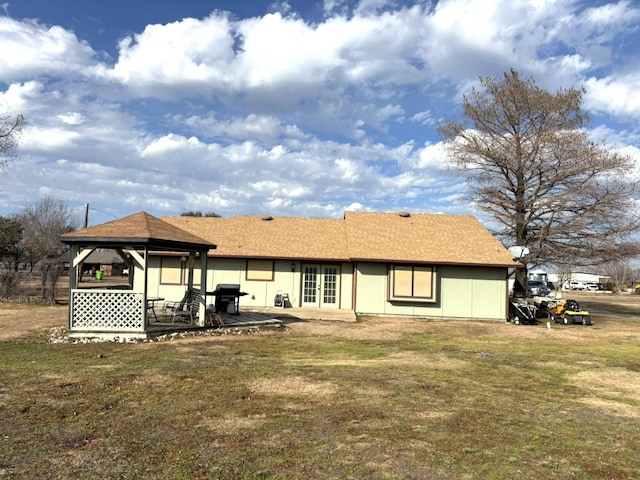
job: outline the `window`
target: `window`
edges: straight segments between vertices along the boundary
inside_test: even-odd
[[[388,278],[389,282],[389,290],[388,301],[432,302],[436,302],[436,269],[432,266],[402,265],[390,265]]]
[[[178,285],[182,283],[182,263],[180,257],[162,257],[161,261],[160,284],[169,284]]]
[[[274,273],[274,262],[270,260],[248,260],[247,265],[246,280],[273,281]]]
[[[162,257],[161,260],[160,283],[163,284],[175,285],[188,284],[188,260],[185,260],[184,257]],[[201,279],[201,271],[199,258],[196,258],[194,265],[194,272],[193,285],[200,285]]]

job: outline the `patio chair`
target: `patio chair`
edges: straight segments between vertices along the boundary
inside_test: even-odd
[[[163,313],[166,318],[171,318],[171,322],[173,323],[177,320],[187,321],[190,323],[196,323],[198,318],[199,310],[202,299],[201,291],[197,289],[188,289],[185,294],[182,300],[174,302],[169,301],[163,304]]]

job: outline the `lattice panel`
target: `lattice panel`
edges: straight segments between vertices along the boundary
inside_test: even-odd
[[[91,291],[79,290],[72,292],[72,303],[71,330],[122,331],[144,331],[144,323],[145,311],[142,293],[106,290],[97,290]]]

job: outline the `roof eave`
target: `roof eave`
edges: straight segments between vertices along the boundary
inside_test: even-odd
[[[437,265],[472,267],[510,268],[516,267],[517,263],[483,262],[461,262],[449,261],[427,260],[403,259],[394,259],[386,258],[388,259],[376,258],[351,258],[350,262],[361,262],[384,263],[395,263],[414,264]]]
[[[66,236],[62,236],[60,240],[66,244],[76,244],[90,246],[94,246],[98,245],[106,247],[152,247],[155,249],[170,249],[174,250],[178,249],[203,251],[204,250],[213,250],[217,248],[216,244],[183,242],[164,239],[149,238],[129,237],[114,238],[112,237],[102,237]]]

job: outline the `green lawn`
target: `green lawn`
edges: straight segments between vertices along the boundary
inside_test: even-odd
[[[0,479],[312,479],[640,479],[640,318],[594,318],[594,326],[520,326],[491,322],[452,322],[365,318],[354,324],[302,323],[248,335],[209,336],[154,343],[49,344],[45,333],[0,342]]]

